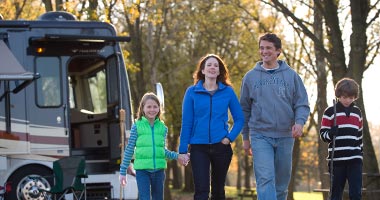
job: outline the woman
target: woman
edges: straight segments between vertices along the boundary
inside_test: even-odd
[[[225,190],[224,190],[226,175],[231,161],[232,155],[231,143],[235,140],[242,128],[244,123],[244,116],[237,97],[231,85],[227,67],[223,60],[218,56],[213,54],[209,54],[202,58],[199,62],[193,76],[194,80],[194,85],[190,86],[186,91],[183,102],[182,115],[182,125],[180,139],[179,154],[187,154],[190,149],[190,160],[192,168],[195,190],[194,199],[199,200],[208,200],[210,191],[210,171],[211,173],[211,199],[221,200],[225,199]],[[229,127],[228,122],[228,109],[232,113],[234,124],[231,130]]]

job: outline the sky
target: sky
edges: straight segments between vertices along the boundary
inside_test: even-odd
[[[362,90],[364,101],[366,113],[367,120],[373,124],[379,126],[380,124],[380,68],[380,56],[371,67],[369,67],[364,73],[362,83]],[[333,89],[332,80],[329,80],[330,82],[328,86],[327,96],[327,99],[333,99],[334,93]],[[328,105],[331,106],[333,102],[328,100]]]
[[[380,57],[378,57],[374,64],[371,66],[365,71],[362,84],[365,108],[368,121],[372,122],[372,124],[376,125],[380,125],[380,70]]]

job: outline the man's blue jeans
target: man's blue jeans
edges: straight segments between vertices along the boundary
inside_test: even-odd
[[[229,145],[225,145],[221,143],[217,143],[215,144],[192,144],[190,150],[190,160],[193,174],[195,191],[194,200],[208,200],[210,191],[210,171],[211,173],[211,200],[225,200],[225,191],[224,189],[227,172],[231,161],[233,152],[230,143]]]
[[[136,170],[136,180],[138,189],[139,199],[140,200],[163,200],[164,196],[164,191],[165,171],[163,170],[152,171],[146,170]]]
[[[254,172],[255,172],[257,191],[258,195],[258,199],[263,200],[287,200],[288,188],[291,176],[292,164],[292,154],[294,143],[294,138],[290,137],[282,138],[276,138],[266,137],[260,134],[252,134],[251,137],[251,146],[253,153]]]

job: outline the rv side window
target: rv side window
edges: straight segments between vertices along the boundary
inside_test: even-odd
[[[106,80],[106,74],[104,69],[102,69],[89,77],[87,81],[90,88],[90,93],[92,101],[93,109],[94,107],[93,112],[96,113],[106,113],[107,111],[107,101]]]
[[[37,105],[41,107],[56,107],[62,104],[61,98],[61,94],[60,63],[58,58],[54,57],[37,57],[36,60],[36,71],[42,76],[36,81],[36,85],[37,95],[36,94],[37,101]]]

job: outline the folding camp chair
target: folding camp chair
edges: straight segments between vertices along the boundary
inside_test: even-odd
[[[82,197],[86,200],[86,187],[85,178],[87,178],[85,163],[84,157],[66,157],[53,162],[54,182],[54,186],[50,190],[46,190],[40,191],[44,194],[45,200],[52,200],[50,199],[59,200],[64,199],[65,195],[72,193],[73,195],[73,199],[78,200],[82,199]],[[84,180],[82,183],[82,179]]]

